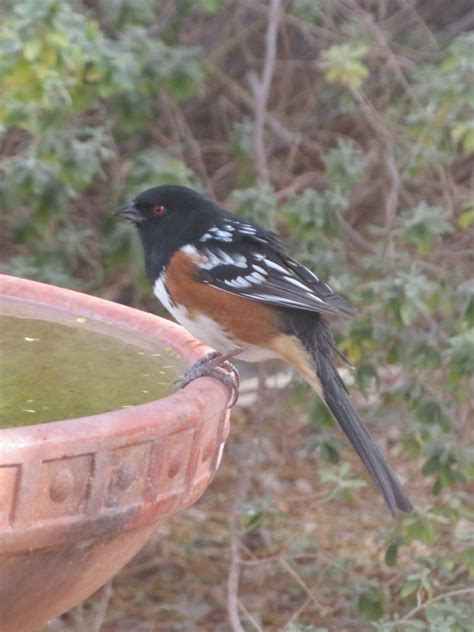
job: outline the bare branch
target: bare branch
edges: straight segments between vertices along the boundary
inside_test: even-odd
[[[230,547],[231,557],[231,562],[227,584],[227,599],[228,611],[230,622],[233,632],[245,632],[240,620],[239,613],[239,601],[238,596],[240,573],[240,541],[238,533],[238,512],[235,505],[231,515],[230,525],[231,533],[230,535],[231,539]]]
[[[359,103],[368,123],[378,135],[382,146],[383,156],[385,160],[386,175],[388,176],[387,189],[385,197],[385,222],[384,227],[387,234],[392,227],[396,217],[399,199],[399,195],[401,184],[401,179],[396,162],[394,154],[394,142],[392,137],[390,131],[384,123],[383,118],[372,104],[358,88],[351,88],[352,94]]]
[[[253,625],[257,632],[263,632],[263,630],[259,624],[252,615],[246,608],[243,603],[242,604],[239,600],[239,606],[249,622]]]
[[[254,141],[256,158],[256,169],[261,180],[266,183],[270,183],[270,178],[264,140],[264,131],[265,127],[267,106],[276,59],[277,47],[277,35],[280,10],[280,0],[271,0],[268,14],[268,18],[265,47],[265,52],[264,65],[260,81],[255,73],[250,73],[248,79],[255,97]]]

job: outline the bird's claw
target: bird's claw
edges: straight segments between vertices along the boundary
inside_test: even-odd
[[[214,377],[220,381],[231,391],[232,399],[228,407],[231,408],[235,405],[238,399],[240,382],[240,377],[238,372],[234,365],[227,360],[222,358],[223,354],[216,352],[211,352],[192,365],[177,382],[175,390],[179,390],[185,387],[192,381],[200,377]]]

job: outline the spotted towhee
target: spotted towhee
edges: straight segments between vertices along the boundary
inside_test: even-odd
[[[352,406],[345,386],[331,359],[338,352],[324,317],[328,314],[351,316],[356,310],[308,269],[291,258],[277,235],[227,212],[214,203],[190,189],[177,186],[161,186],[144,191],[129,205],[118,210],[116,214],[134,222],[144,247],[146,270],[155,294],[176,320],[198,338],[218,351],[211,358],[190,370],[190,377],[215,374],[223,362],[236,355],[245,361],[254,362],[271,358],[280,358],[295,368],[322,398],[344,431],[380,490],[392,514],[413,509],[410,502],[379,448]]]

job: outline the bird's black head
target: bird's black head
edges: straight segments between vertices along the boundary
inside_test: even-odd
[[[215,212],[218,207],[205,197],[189,188],[175,185],[164,185],[148,189],[138,195],[132,202],[117,210],[114,214],[135,223],[139,229],[149,230],[163,224],[169,225],[175,222],[177,228],[188,222],[194,223],[210,213]]]
[[[224,212],[219,206],[193,190],[185,187],[173,185],[164,185],[148,189],[140,194],[129,204],[117,210],[114,214],[130,221],[137,227],[144,249],[147,272],[153,282],[164,265],[166,265],[175,250],[204,234],[215,222],[218,216]]]

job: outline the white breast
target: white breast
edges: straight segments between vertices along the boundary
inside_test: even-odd
[[[188,310],[182,305],[176,305],[172,303],[163,279],[164,275],[163,273],[154,284],[154,293],[157,297],[178,323],[190,332],[193,336],[220,352],[226,352],[236,347],[235,341],[234,343],[213,319],[203,315],[198,316],[192,320],[189,317]]]

